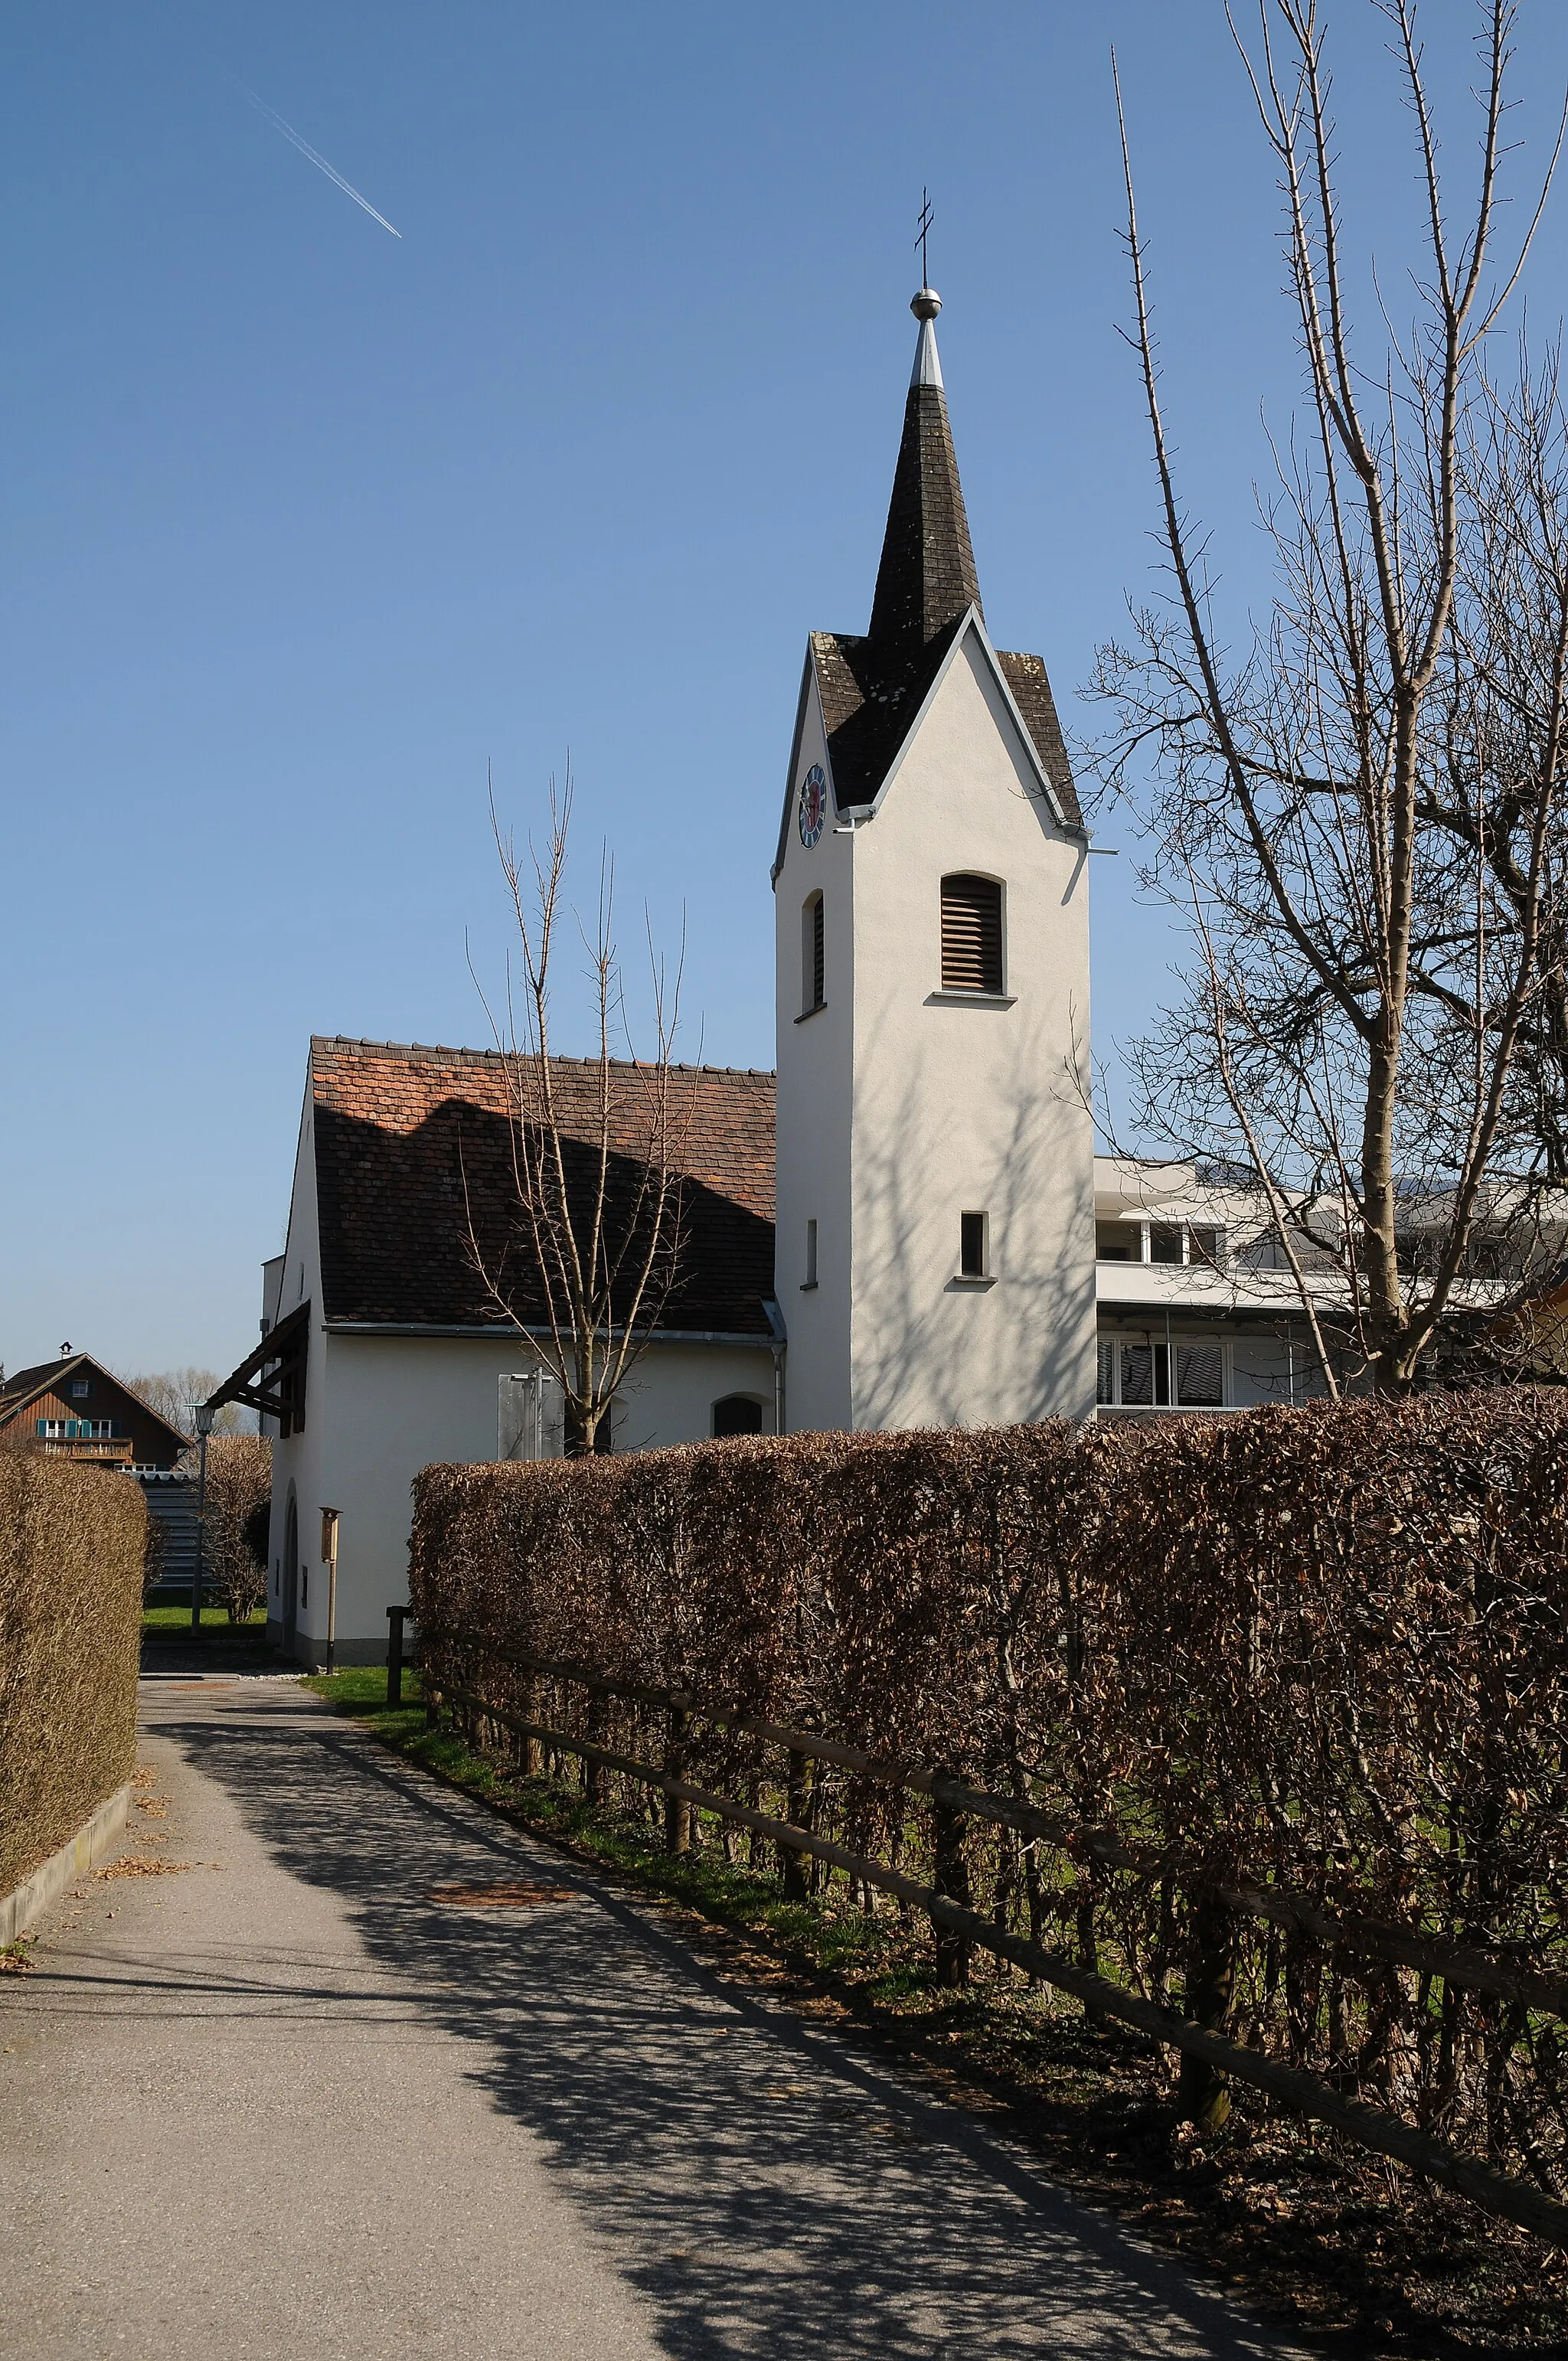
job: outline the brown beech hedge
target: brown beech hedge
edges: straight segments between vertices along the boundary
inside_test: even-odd
[[[72,1835],[133,1771],[147,1510],[139,1487],[115,1472],[24,1452],[0,1454],[0,1894],[8,1893]]]
[[[615,1459],[426,1469],[416,1481],[411,1588],[429,1676],[657,1761],[657,1715],[529,1675],[508,1657],[520,1651],[821,1734],[883,1759],[944,1769],[1057,1814],[1060,1843],[995,1828],[971,1836],[967,1873],[976,1906],[1157,1999],[1191,1997],[1194,1946],[1214,1948],[1212,1894],[1246,1884],[1301,1899],[1306,1919],[1227,1922],[1225,1970],[1209,2020],[1561,2193],[1568,2148],[1568,2065],[1552,1991],[1568,1989],[1563,1883],[1568,1861],[1568,1392],[1524,1389],[1258,1412],[1231,1419],[729,1442]],[[929,1839],[897,1791],[817,1766],[811,1824],[855,1849],[913,1864]],[[693,1719],[688,1775],[715,1790],[777,1799],[784,1774],[778,1751]],[[1519,1993],[1477,1991],[1419,1960],[1422,1944],[1464,1948],[1521,1971]],[[1411,1934],[1417,1965],[1323,1938],[1324,1922],[1354,1917]],[[1086,1850],[1083,1830],[1110,1831],[1124,1857]]]

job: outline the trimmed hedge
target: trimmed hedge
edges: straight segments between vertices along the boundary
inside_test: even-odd
[[[37,1865],[63,1845],[133,1771],[136,1749],[136,1712],[147,1510],[139,1487],[111,1470],[78,1466],[37,1453],[0,1454],[0,1894],[11,1892]]]
[[[1522,1389],[1262,1411],[1231,1419],[735,1442],[605,1460],[425,1469],[417,1480],[410,1588],[430,1678],[540,1712],[657,1760],[658,1717],[559,1685],[540,1697],[491,1650],[515,1647],[823,1733],[881,1757],[947,1768],[1154,1851],[1166,1866],[1134,1877],[1002,1830],[970,1841],[976,1905],[1158,1998],[1190,1974],[1204,1891],[1240,1877],[1500,1953],[1536,1971],[1568,1974],[1568,1393]],[[1232,1928],[1236,2034],[1559,2190],[1568,2158],[1568,2070],[1560,2027],[1530,2010],[1250,1921]],[[900,1800],[852,1776],[817,1777],[812,1806],[821,1831],[914,1861],[926,1839]],[[687,1755],[699,1784],[777,1795],[781,1763],[752,1740],[696,1726]]]

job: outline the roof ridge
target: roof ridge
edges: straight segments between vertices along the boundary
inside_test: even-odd
[[[311,1035],[311,1049],[366,1051],[390,1059],[429,1059],[479,1063],[503,1064],[512,1056],[528,1057],[532,1052],[471,1049],[462,1046],[381,1041],[360,1037]],[[718,1074],[775,1080],[775,1070],[672,1061],[670,1071],[674,1073]],[[659,1060],[613,1058],[609,1062],[612,1071],[658,1071]],[[551,1064],[597,1070],[599,1059],[552,1052]]]
[[[19,1369],[0,1383],[0,1408],[10,1421],[32,1400],[50,1389],[70,1370],[83,1363],[135,1401],[148,1416],[182,1442],[190,1438],[150,1404],[128,1381],[86,1349],[78,1349],[66,1356]]]

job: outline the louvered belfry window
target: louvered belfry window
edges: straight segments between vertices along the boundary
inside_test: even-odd
[[[1002,886],[998,881],[971,873],[953,873],[941,880],[941,980],[942,989],[1001,994],[1003,991]]]

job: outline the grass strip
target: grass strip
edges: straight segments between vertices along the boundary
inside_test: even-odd
[[[239,1638],[259,1644],[264,1640],[267,1628],[265,1615],[256,1615],[231,1621],[225,1609],[204,1601],[201,1624],[192,1632],[189,1601],[182,1605],[145,1606],[142,1610],[141,1630],[143,1642],[175,1641],[200,1643]]]

